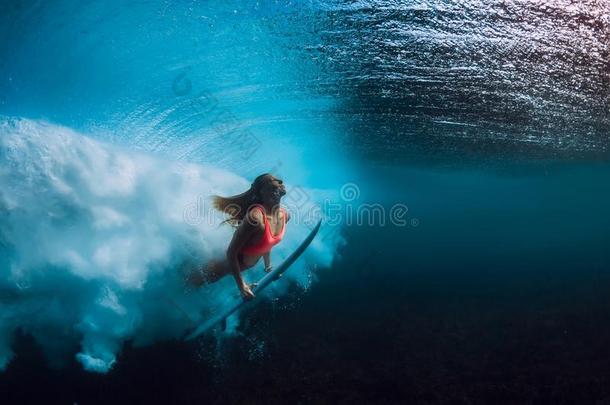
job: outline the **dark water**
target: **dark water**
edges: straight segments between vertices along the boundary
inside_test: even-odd
[[[28,338],[18,339],[17,357],[2,377],[2,391],[15,403],[50,397],[62,403],[119,402],[247,402],[251,401],[342,402],[501,403],[593,403],[609,396],[608,348],[610,309],[607,297],[610,292],[608,214],[610,195],[608,165],[554,165],[532,168],[527,173],[429,172],[377,168],[375,184],[377,195],[389,205],[393,198],[410,201],[420,223],[406,228],[349,226],[345,231],[347,243],[330,269],[319,269],[320,281],[306,293],[297,288],[274,304],[264,303],[245,314],[238,336],[219,342],[207,336],[195,344],[168,342],[137,350],[126,346],[115,368],[106,375],[84,373],[76,363],[63,370],[48,370],[37,346]]]
[[[205,336],[194,344],[168,339],[142,348],[126,343],[108,374],[87,373],[74,358],[59,370],[49,366],[38,341],[17,329],[13,342],[15,357],[0,376],[2,403],[200,403],[204,402],[391,403],[605,403],[610,401],[610,218],[609,107],[609,6],[604,2],[354,2],[134,2],[129,5],[65,2],[50,4],[39,2],[3,2],[0,33],[0,114],[50,120],[122,146],[196,163],[210,163],[246,176],[278,166],[299,185],[339,189],[344,182],[356,184],[360,193],[353,206],[378,203],[387,211],[396,203],[408,205],[407,225],[342,223],[345,240],[331,264],[314,270],[319,278],[307,291],[293,285],[288,293],[243,313],[237,335],[221,338]],[[254,130],[265,145],[252,159],[242,159],[206,110],[193,110],[188,98],[202,90],[210,93],[246,127]]]

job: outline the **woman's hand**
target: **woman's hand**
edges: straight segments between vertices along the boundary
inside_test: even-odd
[[[253,299],[255,296],[251,289],[249,285],[245,283],[243,283],[240,288],[241,293],[243,298],[247,300]]]
[[[265,266],[264,270],[266,273],[270,273],[273,269],[274,268],[270,265],[266,266]]]

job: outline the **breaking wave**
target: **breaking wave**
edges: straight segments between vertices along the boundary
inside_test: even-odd
[[[87,371],[105,372],[111,368],[124,342],[129,339],[136,345],[146,345],[162,339],[176,338],[238,294],[233,281],[229,276],[213,285],[198,289],[186,286],[185,273],[211,259],[223,256],[233,229],[221,224],[222,214],[198,205],[212,194],[235,194],[249,187],[249,181],[228,171],[208,166],[178,163],[99,142],[70,129],[45,122],[25,119],[3,118],[0,124],[0,367],[5,368],[12,358],[11,343],[18,329],[32,335],[42,347],[51,364],[60,366],[74,355]],[[306,287],[314,280],[313,265],[329,265],[337,244],[315,241],[310,249],[281,282],[269,289],[267,296],[281,294],[290,282]],[[274,250],[273,259],[276,263],[289,253],[309,231],[307,224],[293,221],[283,243]],[[311,208],[324,191],[306,190],[312,198],[302,208]],[[251,280],[262,276],[261,268],[246,272],[246,278]],[[231,325],[223,334],[234,333],[237,325],[235,320]]]

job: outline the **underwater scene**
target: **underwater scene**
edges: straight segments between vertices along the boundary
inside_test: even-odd
[[[610,4],[603,0],[403,0],[195,0],[79,1],[1,0],[0,5],[0,404],[193,404],[212,403],[387,404],[608,404],[610,397]]]

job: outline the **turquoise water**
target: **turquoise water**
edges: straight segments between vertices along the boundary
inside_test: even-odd
[[[44,396],[63,403],[241,401],[254,398],[291,402],[590,403],[609,398],[607,364],[610,215],[610,167],[608,157],[608,10],[603,4],[558,2],[523,3],[348,1],[266,2],[24,2],[10,1],[0,4],[0,306],[0,363],[4,369],[0,389],[11,402],[32,402]],[[181,273],[223,253],[231,236],[230,228],[216,226],[221,217],[205,208],[208,195],[242,192],[256,175],[269,171],[285,179],[290,191],[283,201],[295,218],[273,259],[277,264],[308,233],[313,206],[326,216],[320,236],[305,256],[253,309],[229,320],[227,330],[206,335],[195,344],[180,342],[181,333],[227,304],[237,294],[231,279],[196,292],[184,287]],[[259,268],[248,273],[252,282],[263,274]]]

